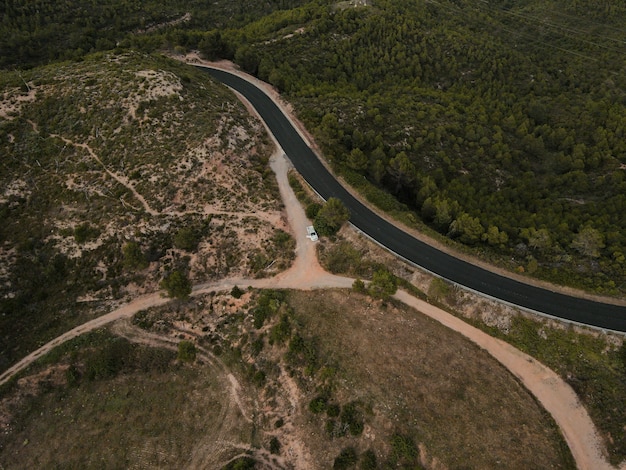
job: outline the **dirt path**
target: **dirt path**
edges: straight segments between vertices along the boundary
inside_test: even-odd
[[[394,297],[453,330],[458,332],[488,352],[518,378],[552,416],[559,426],[579,468],[593,470],[604,470],[613,469],[603,453],[604,445],[589,415],[570,386],[553,371],[526,354],[503,341],[492,337],[454,316],[403,291],[398,291]],[[626,463],[619,468],[626,470]]]
[[[119,183],[128,189],[142,205],[145,211],[151,215],[155,216],[159,214],[156,210],[152,209],[143,196],[136,190],[127,177],[119,175],[108,169],[89,145],[84,143],[77,143],[57,134],[51,134],[51,137],[55,137],[59,138],[69,145],[85,149],[93,159],[101,165],[105,172]],[[120,197],[121,204],[128,206],[138,211],[138,209],[131,206]]]
[[[395,297],[461,334],[486,350],[520,380],[554,418],[561,430],[580,469],[599,470],[612,469],[603,452],[604,446],[591,419],[571,388],[551,370],[504,342],[491,337],[449,314],[400,290]],[[273,278],[254,280],[238,278],[225,279],[219,282],[195,286],[192,297],[212,291],[231,288],[236,285],[240,287],[309,289],[328,288],[350,288],[354,279],[328,274],[320,267],[316,256],[315,243],[306,238],[306,225],[310,224],[288,183],[287,175],[289,163],[280,149],[270,159],[270,164],[276,175],[290,225],[296,240],[296,260],[291,268]],[[83,324],[56,338],[27,356],[0,375],[0,385],[4,383],[55,347],[75,337],[98,328],[122,318],[130,318],[136,313],[147,308],[162,305],[170,301],[159,293],[154,293],[139,298],[107,314]],[[626,462],[619,468],[626,470]]]

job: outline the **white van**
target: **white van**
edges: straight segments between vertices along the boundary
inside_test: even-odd
[[[313,226],[307,226],[307,238],[311,239],[313,241],[318,241],[318,236]]]

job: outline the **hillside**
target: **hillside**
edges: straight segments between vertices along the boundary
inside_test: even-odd
[[[0,369],[4,369],[37,346],[72,327],[111,309],[117,303],[157,289],[162,279],[176,272],[196,283],[231,275],[266,276],[285,268],[293,255],[291,237],[280,228],[285,228],[275,179],[267,164],[272,148],[262,127],[232,95],[200,73],[169,61],[133,53],[95,55],[79,63],[53,65],[18,73],[2,73],[0,111],[0,152],[5,156],[0,174],[1,245],[0,322]]]

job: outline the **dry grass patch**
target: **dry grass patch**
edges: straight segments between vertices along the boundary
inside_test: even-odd
[[[368,444],[384,455],[390,452],[389,443],[394,433],[411,436],[424,447],[430,458],[429,468],[436,459],[449,468],[574,468],[572,458],[553,421],[526,390],[493,358],[459,335],[423,316],[400,305],[374,303],[360,295],[343,291],[291,292],[288,298],[304,331],[317,338],[322,358],[337,367],[333,396],[341,402],[357,400],[372,410],[365,420],[370,436],[356,445],[360,448]],[[321,440],[317,452],[325,452]]]
[[[60,366],[49,367],[33,376],[38,385],[28,378],[21,379],[13,394],[3,400],[3,408],[14,414],[0,437],[0,464],[5,468],[207,468],[216,468],[247,449],[253,430],[228,393],[223,393],[231,385],[222,368],[200,359],[193,365],[178,363],[172,351],[130,344],[121,339],[98,333],[95,345],[64,356]],[[119,343],[130,352],[119,352]],[[23,394],[26,386],[35,395]],[[60,367],[65,374],[52,374]],[[104,357],[110,369],[99,362]],[[123,363],[132,358],[133,364]]]

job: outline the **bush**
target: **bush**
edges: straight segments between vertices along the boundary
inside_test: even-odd
[[[309,404],[309,410],[314,414],[319,414],[327,410],[327,397],[323,396],[324,395],[320,395],[311,400]]]
[[[270,331],[270,336],[269,343],[273,345],[273,344],[277,344],[281,345],[290,337],[291,331],[291,324],[287,315],[283,314],[280,319],[279,323],[274,326]]]
[[[365,293],[366,291],[366,287],[364,283],[361,279],[356,279],[353,283],[352,287],[355,292],[361,293]]]
[[[68,386],[73,387],[77,386],[79,384],[80,380],[80,372],[73,363],[66,371],[65,375]]]
[[[184,227],[177,231],[173,238],[173,243],[176,248],[184,250],[190,252],[196,250],[198,245],[200,241],[200,236],[198,232],[192,228]]]
[[[348,447],[343,449],[340,453],[335,459],[333,465],[333,469],[343,470],[354,466],[357,462],[358,457],[356,451],[353,447]]]
[[[414,442],[410,437],[398,434],[395,434],[391,440],[392,453],[391,456],[394,462],[399,463],[404,463],[409,464],[417,461],[419,455],[419,451]]]
[[[276,437],[272,437],[270,441],[270,445],[269,447],[270,453],[275,454],[280,454],[280,450],[281,446],[280,442]]]
[[[84,244],[87,240],[96,238],[100,235],[100,231],[95,227],[89,226],[91,225],[87,223],[83,223],[74,229],[74,238],[78,244]]]
[[[140,270],[144,269],[148,266],[148,262],[146,257],[142,251],[138,243],[134,242],[130,242],[125,244],[122,250],[123,252],[123,265],[126,269],[133,270]]]
[[[307,206],[305,210],[306,216],[309,220],[314,220],[322,207],[322,205],[318,203],[312,203],[308,205]]]
[[[338,404],[334,403],[330,403],[332,404],[328,404],[326,409],[326,413],[328,417],[336,417],[340,416],[341,408]]]
[[[349,274],[366,275],[370,267],[368,262],[363,261],[363,254],[348,242],[343,241],[330,246],[321,256],[324,267],[331,272],[337,274]]]
[[[231,296],[237,299],[241,298],[241,297],[245,292],[237,286],[235,285],[231,290]]]
[[[431,282],[428,291],[428,297],[435,301],[440,301],[446,298],[450,294],[451,290],[451,285],[446,281],[440,278],[434,278]]]
[[[364,423],[361,414],[358,410],[356,402],[351,402],[343,407],[340,417],[341,421],[348,426],[349,431],[351,435],[356,436],[360,435],[364,428]]]
[[[251,343],[251,355],[254,357],[258,356],[258,355],[262,350],[264,346],[264,342],[263,337],[260,337],[256,339]]]
[[[273,235],[272,240],[274,244],[277,249],[283,252],[292,251],[295,247],[295,239],[288,233],[280,229],[275,230]]]
[[[182,340],[178,345],[178,354],[177,359],[183,362],[191,362],[195,361],[197,352],[195,345],[191,342],[186,340]]]
[[[115,338],[103,347],[89,352],[85,361],[85,371],[84,375],[87,380],[92,381],[110,378],[115,376],[124,369],[131,365],[132,360],[133,346],[127,339]]]
[[[370,449],[369,449],[363,453],[360,460],[360,468],[363,470],[375,470],[378,468],[376,454]]]
[[[369,286],[368,291],[372,297],[387,300],[390,296],[394,295],[397,289],[397,283],[394,275],[384,269],[382,269],[375,272],[372,280]]]

